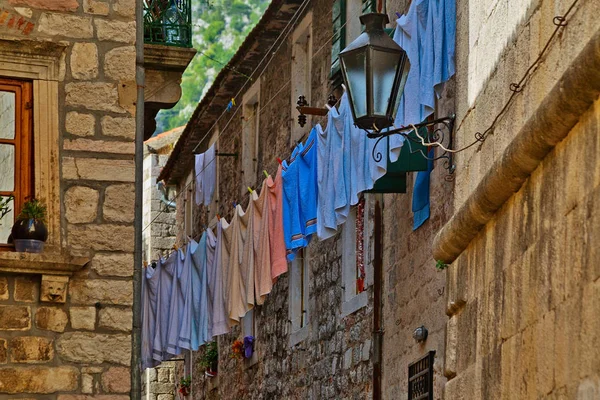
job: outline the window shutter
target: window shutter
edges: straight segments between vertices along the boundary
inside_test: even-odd
[[[373,13],[377,12],[377,0],[364,0],[362,1],[363,5],[363,9],[362,7],[363,14],[369,13]]]
[[[333,4],[332,17],[333,34],[331,60],[331,70],[330,77],[333,81],[334,87],[337,87],[342,81],[340,66],[339,53],[346,47],[346,31],[345,27],[346,19],[346,0],[335,0]]]

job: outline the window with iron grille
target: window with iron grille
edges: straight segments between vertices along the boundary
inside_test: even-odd
[[[426,356],[408,365],[408,400],[433,400],[433,364],[435,355],[435,351],[429,351]]]

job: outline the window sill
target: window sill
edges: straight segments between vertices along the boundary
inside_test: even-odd
[[[342,303],[341,319],[350,315],[364,307],[368,304],[368,294],[366,290],[353,297],[349,300]]]
[[[298,344],[305,340],[308,336],[309,330],[309,326],[307,325],[298,330],[291,333],[290,336],[289,343],[290,347],[293,347]]]
[[[24,253],[5,251],[7,252],[0,252],[0,272],[6,272],[28,274],[72,276],[76,272],[82,269],[90,260],[84,257],[77,257],[61,253]]]

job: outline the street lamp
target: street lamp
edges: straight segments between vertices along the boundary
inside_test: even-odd
[[[392,126],[400,98],[411,66],[406,53],[400,46],[391,39],[384,29],[389,20],[387,15],[382,13],[370,13],[361,16],[360,21],[365,27],[364,32],[340,53],[341,69],[347,89],[354,120],[357,127],[367,130],[373,130],[377,131]]]

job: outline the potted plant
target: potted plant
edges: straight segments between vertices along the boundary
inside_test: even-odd
[[[13,198],[12,196],[8,196],[4,197],[5,196],[0,196],[0,223],[6,214],[7,215],[11,210],[10,205],[9,205]]]
[[[17,217],[15,223],[12,228],[11,234],[17,251],[22,252],[31,252],[38,253],[42,252],[44,243],[48,237],[48,232],[45,224],[47,209],[46,205],[38,199],[33,199],[26,202]]]
[[[183,377],[180,379],[179,388],[178,390],[181,395],[185,397],[190,395],[191,378],[189,376],[187,377]]]
[[[239,340],[235,340],[237,341],[234,341],[231,348],[232,352],[231,354],[231,358],[242,359],[244,356],[244,345],[243,341]]]
[[[218,347],[216,342],[209,342],[205,347],[204,352],[201,358],[199,363],[201,368],[205,368],[205,374],[210,377],[216,376],[218,371]]]

